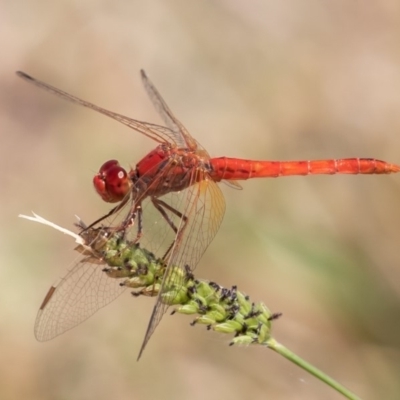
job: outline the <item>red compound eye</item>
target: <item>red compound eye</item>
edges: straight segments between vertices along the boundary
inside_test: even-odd
[[[94,188],[104,201],[112,203],[121,201],[128,193],[131,186],[131,182],[125,169],[120,166],[118,161],[114,160],[110,160],[103,164],[98,172],[93,179]]]

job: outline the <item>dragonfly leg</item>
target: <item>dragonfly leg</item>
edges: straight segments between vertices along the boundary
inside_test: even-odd
[[[124,231],[124,238],[128,232],[129,227],[135,224],[135,219],[137,222],[137,231],[135,239],[134,238],[133,243],[138,243],[142,237],[143,231],[143,211],[141,206],[141,202],[134,204],[129,212],[127,216],[120,225],[115,228],[116,231]]]
[[[137,232],[135,240],[134,238],[134,243],[138,243],[140,240],[142,236],[143,232],[143,211],[141,205],[137,205],[135,208],[134,212],[131,217],[128,216],[127,220],[126,218],[127,223],[127,227],[130,225],[129,220],[133,221],[137,218]]]
[[[151,196],[151,200],[154,206],[160,213],[174,232],[178,235],[178,229],[171,219],[170,219],[165,210],[166,209],[170,211],[182,220],[184,224],[180,232],[183,232],[188,221],[188,217],[158,198],[152,197]],[[176,238],[171,244],[162,258],[164,260],[167,258],[175,243]]]
[[[85,226],[81,233],[88,230],[92,228],[100,222],[116,213],[126,204],[129,199],[128,195],[122,202],[112,209],[109,212],[98,219],[96,220],[88,226]]]
[[[180,218],[184,220],[185,223],[187,220],[187,216],[186,216],[168,204],[162,200],[155,198],[155,199],[158,203],[158,204],[167,209],[173,213]]]
[[[161,201],[153,197],[152,196],[151,200],[154,206],[160,213],[166,221],[173,231],[177,234],[178,230],[174,223],[173,222],[169,217],[163,207],[165,207],[165,205],[163,205],[167,203],[162,204]]]
[[[160,213],[174,232],[175,232],[176,236],[166,251],[162,258],[163,260],[167,260],[170,255],[173,248],[177,240],[179,240],[179,236],[184,232],[186,225],[188,221],[188,217],[158,198],[152,197],[151,196],[151,200],[154,206]],[[178,229],[174,223],[169,217],[165,210],[165,209],[169,210],[183,221],[183,225],[182,229],[178,230]],[[190,272],[189,265],[184,267]],[[186,274],[188,277],[188,272]]]

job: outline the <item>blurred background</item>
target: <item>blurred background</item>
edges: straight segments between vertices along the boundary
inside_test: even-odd
[[[73,240],[44,226],[16,218],[19,213],[28,214],[32,211],[71,230],[75,213],[89,223],[109,210],[93,191],[91,178],[104,161],[116,157],[126,167],[136,164],[156,143],[108,118],[63,101],[24,82],[14,74],[20,69],[61,89],[116,112],[145,121],[161,123],[141,84],[139,69],[144,68],[180,120],[211,155],[274,160],[373,157],[400,164],[400,4],[394,0],[377,2],[317,1],[177,1],[39,1],[3,0],[0,4],[0,36],[2,60],[0,67],[0,163],[1,169],[0,248],[0,398],[5,399],[222,399],[340,399],[340,395],[268,349],[257,347],[228,347],[230,338],[189,325],[191,318],[165,315],[139,363],[135,362],[153,305],[152,298],[132,298],[126,293],[80,326],[49,342],[37,343],[32,332],[37,310],[51,284],[64,275],[76,259]],[[196,275],[229,286],[236,284],[255,301],[263,301],[272,310],[284,314],[273,326],[273,336],[279,341],[365,399],[400,398],[400,175],[294,177],[244,182],[242,192],[221,185],[228,205],[223,224],[198,266]]]

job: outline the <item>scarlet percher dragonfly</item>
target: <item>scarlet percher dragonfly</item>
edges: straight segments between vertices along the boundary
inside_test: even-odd
[[[157,248],[158,254],[168,232],[174,237],[167,245],[163,257],[167,266],[175,265],[184,268],[188,266],[193,270],[218,230],[225,210],[225,200],[216,182],[224,180],[240,188],[236,181],[264,177],[277,177],[293,175],[337,174],[386,174],[400,172],[400,166],[371,158],[354,158],[306,161],[257,161],[223,157],[211,158],[207,152],[175,117],[157,90],[142,69],[141,75],[144,86],[151,100],[167,127],[140,121],[112,112],[80,99],[33,78],[22,72],[17,72],[18,76],[33,84],[76,104],[95,110],[120,122],[154,140],[158,145],[137,164],[135,169],[126,172],[115,159],[103,164],[93,181],[96,190],[105,202],[120,203],[105,216],[95,222],[92,226],[109,216],[127,209],[122,221],[114,227],[123,230],[134,225],[137,229],[136,240],[147,238],[150,242],[155,241],[159,244]],[[111,285],[100,277],[94,278],[96,272],[80,273],[81,264],[77,264],[59,284],[51,288],[40,308],[35,327],[36,337],[40,340],[47,340],[80,323],[120,294],[119,290],[110,289]],[[168,306],[163,301],[163,290],[160,289],[140,352],[139,357]],[[145,200],[158,211],[162,221],[149,221],[149,225],[142,221],[146,213]],[[174,284],[178,286],[183,282],[172,282],[167,267],[162,286]],[[85,299],[91,303],[88,307],[84,303]],[[151,229],[150,225],[154,228],[152,234],[147,234]],[[74,308],[79,312],[74,315]]]

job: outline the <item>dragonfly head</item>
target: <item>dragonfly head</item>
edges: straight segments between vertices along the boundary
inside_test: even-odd
[[[128,174],[124,168],[122,168],[117,160],[109,160],[102,165],[98,173],[93,177],[93,182],[95,189],[104,201],[112,203],[122,201],[129,192],[131,190],[132,182]]]

